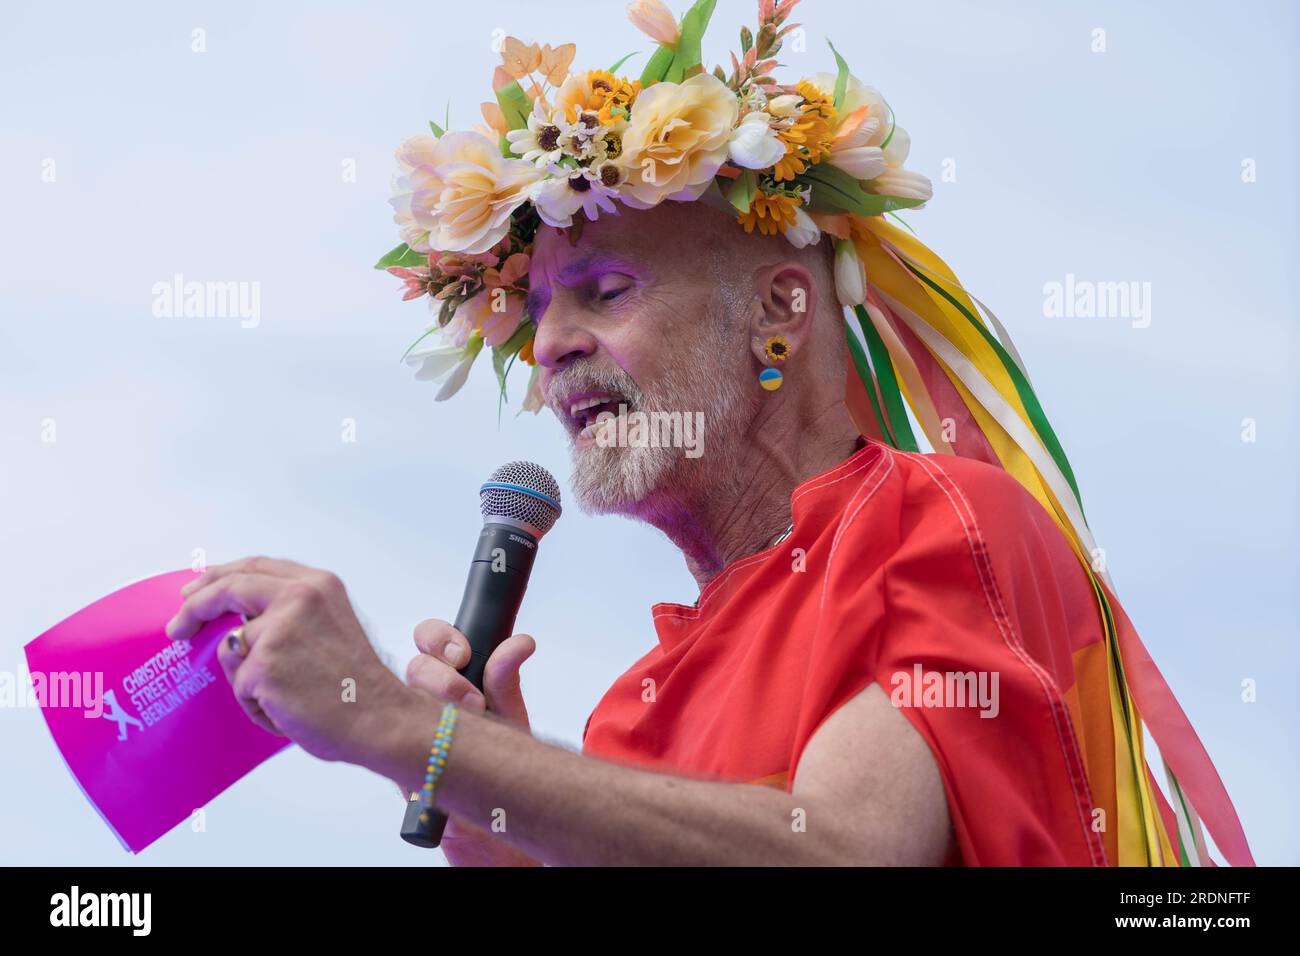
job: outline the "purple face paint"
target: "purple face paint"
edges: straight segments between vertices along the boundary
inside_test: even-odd
[[[163,628],[183,602],[178,588],[196,576],[186,570],[155,576],[123,588],[85,607],[26,645],[26,655],[38,701],[61,755],[89,800],[128,851],[139,852],[289,743],[252,724],[235,698],[216,657],[217,644],[241,619],[230,613],[208,624],[189,642],[172,642]]]

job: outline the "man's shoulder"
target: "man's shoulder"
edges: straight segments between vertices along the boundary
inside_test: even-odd
[[[940,562],[991,556],[1001,573],[1014,575],[1033,566],[1067,568],[1075,560],[1072,546],[1047,509],[1013,476],[999,466],[977,460],[948,455],[909,453],[882,446],[881,467],[862,474],[839,496],[837,520],[833,524],[833,564],[853,573],[873,567],[916,563],[936,573]]]
[[[867,493],[888,498],[897,510],[911,514],[924,513],[935,521],[959,530],[973,523],[986,523],[1000,527],[1030,524],[1037,526],[1053,520],[1046,510],[1018,480],[999,466],[975,459],[949,455],[903,452],[880,445],[885,458],[883,471],[889,475],[864,475],[844,495],[843,504],[845,521],[856,518]],[[880,496],[876,486],[893,485],[893,494]]]

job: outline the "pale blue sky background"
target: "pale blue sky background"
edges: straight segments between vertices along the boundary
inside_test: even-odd
[[[395,280],[368,267],[397,241],[387,202],[395,145],[452,104],[452,126],[471,126],[490,87],[493,29],[549,43],[577,41],[579,67],[602,67],[646,43],[624,18],[622,2],[159,4],[12,5],[0,41],[0,633],[0,670],[18,669],[23,644],[69,613],[129,580],[188,565],[195,547],[217,562],[253,552],[287,556],[340,573],[380,645],[404,665],[417,620],[454,616],[478,519],[474,488],[501,461],[529,457],[567,477],[567,453],[555,421],[506,415],[499,429],[486,365],[457,402],[440,405],[397,359],[427,319],[424,305],[399,303]],[[807,52],[786,51],[787,77],[830,69],[829,33],[857,75],[886,94],[913,140],[911,166],[936,180],[935,200],[908,220],[1010,328],[1079,477],[1088,514],[1128,610],[1220,768],[1260,862],[1297,864],[1297,638],[1296,327],[1297,12],[1293,2],[1196,3],[862,2],[806,0]],[[576,745],[589,710],[613,678],[654,642],[649,603],[695,596],[679,555],[656,531],[570,509],[544,545],[521,620],[541,648],[524,673],[537,732]],[[355,768],[319,763],[294,750],[277,757],[210,804],[206,834],[179,827],[139,858],[142,863],[431,863],[441,855],[405,847],[396,835],[402,805],[389,783]],[[78,792],[35,711],[0,711],[0,863],[119,864],[130,859]],[[261,282],[261,325],[245,330],[236,319],[158,319],[151,314],[152,286],[179,272],[192,279]],[[1043,285],[1070,274],[1086,280],[1151,282],[1152,320],[1044,318]],[[754,4],[721,0],[705,48],[708,63],[722,61]],[[1258,703],[1241,703],[1241,681],[1258,681]],[[191,53],[192,29],[206,29],[207,53]],[[340,441],[342,419],[356,419],[357,443]],[[1258,441],[1242,443],[1242,419],[1256,420]],[[1240,181],[1245,158],[1257,161],[1258,182]],[[1106,30],[1107,53],[1089,51],[1097,27]],[[41,443],[43,420],[56,420],[57,442]],[[57,182],[41,182],[44,159],[56,161]],[[956,182],[939,181],[944,160],[955,161]],[[356,160],[357,182],[341,179],[344,160]]]

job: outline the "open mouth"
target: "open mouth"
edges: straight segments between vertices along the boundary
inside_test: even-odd
[[[625,397],[605,392],[590,392],[570,397],[569,402],[568,413],[571,429],[576,432],[579,440],[594,440],[595,432],[603,424],[600,419],[603,414],[618,415],[621,406],[625,407],[629,404]]]

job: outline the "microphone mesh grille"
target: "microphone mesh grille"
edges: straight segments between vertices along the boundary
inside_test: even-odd
[[[560,515],[560,508],[536,495],[544,495],[557,503],[561,501],[558,483],[545,468],[529,461],[514,461],[500,467],[489,477],[489,483],[500,483],[516,485],[529,491],[486,487],[482,488],[480,494],[481,511],[485,520],[503,517],[532,526],[543,536],[551,529]]]

